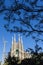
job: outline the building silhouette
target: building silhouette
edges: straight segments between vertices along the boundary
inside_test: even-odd
[[[10,50],[11,54],[11,57],[13,57],[13,56],[19,59],[20,60],[22,60],[26,58],[30,58],[31,56],[28,52],[24,51],[23,42],[22,38],[19,34],[18,42],[16,42],[16,39],[15,34],[13,38],[12,36],[12,41],[11,52]]]

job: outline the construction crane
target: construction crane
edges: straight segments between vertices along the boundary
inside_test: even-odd
[[[3,41],[4,44],[3,48],[2,59],[1,65],[3,65],[6,57],[6,44],[7,40],[6,42],[4,38]]]

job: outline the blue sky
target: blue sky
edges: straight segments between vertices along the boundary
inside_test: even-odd
[[[3,47],[4,45],[3,40],[4,37],[5,41],[7,41],[6,44],[6,54],[10,51],[12,40],[12,35],[13,37],[14,33],[7,32],[3,26],[3,23],[4,21],[2,17],[0,17],[0,21],[1,19],[0,23],[1,21],[0,26],[1,24],[0,29],[0,60],[2,59]],[[26,48],[30,47],[34,48],[34,42],[33,42],[31,37],[27,37],[27,38],[24,36],[22,36],[23,40],[24,49],[28,49]],[[15,33],[16,37],[16,41],[18,42],[18,33]],[[31,43],[31,41],[32,41],[32,42]]]
[[[6,54],[10,51],[12,39],[12,35],[13,37],[14,33],[7,32],[3,26],[5,21],[3,18],[2,14],[0,17],[0,61],[2,59],[3,47],[4,46],[3,41],[3,37],[5,40],[6,42],[7,40],[6,45]],[[29,47],[34,47],[34,45],[33,40],[31,43],[32,38],[31,37],[27,37],[26,39],[26,37],[21,35],[23,39],[24,50],[25,49]],[[18,42],[18,34],[20,33],[15,33],[16,37],[16,41]]]
[[[6,22],[3,18],[4,15],[0,14],[0,62],[2,59],[3,47],[3,38],[4,38],[6,42],[7,40],[6,47],[6,54],[10,51],[12,39],[12,35],[13,37],[14,33],[7,32],[3,26],[5,23],[3,22]],[[35,44],[33,43],[35,43],[34,39],[33,41],[31,37],[26,37],[22,35],[24,48],[25,49],[29,48],[27,47],[34,48]],[[18,42],[18,33],[14,34],[16,35],[16,38]],[[40,5],[41,7],[41,3],[43,6],[42,2],[39,0],[40,1]],[[8,5],[10,3],[5,4]],[[42,44],[39,45],[42,46]],[[6,0],[6,1],[7,1],[8,0]],[[39,3],[39,2],[38,1],[38,3]],[[37,5],[38,5],[38,4],[37,3]],[[36,22],[35,21],[35,23],[36,23]],[[34,23],[33,22],[33,24],[34,24]]]

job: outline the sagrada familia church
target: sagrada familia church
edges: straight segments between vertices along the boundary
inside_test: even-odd
[[[13,38],[12,36],[12,41],[11,52],[10,50],[11,54],[11,57],[13,57],[13,56],[19,59],[20,60],[22,60],[26,58],[30,58],[31,56],[29,53],[24,50],[22,37],[19,35],[18,40],[18,42],[16,42],[16,40],[15,35]]]
[[[15,57],[19,59],[20,61],[26,58],[31,58],[31,54],[25,51],[23,45],[23,41],[21,36],[19,34],[18,41],[17,43],[15,35],[13,36],[11,41],[12,41],[11,49],[10,50],[10,55],[11,57]],[[1,65],[3,65],[4,61],[6,57],[5,52],[6,41],[4,39],[4,46],[2,59]],[[26,42],[26,44],[27,44],[27,43]]]

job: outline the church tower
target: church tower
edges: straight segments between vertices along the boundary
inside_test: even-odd
[[[14,56],[15,55],[16,45],[16,39],[15,34],[13,38],[12,36],[12,43],[11,52],[11,56]]]
[[[23,45],[22,36],[21,38],[19,34],[18,38],[18,42],[16,42],[16,38],[14,34],[14,39],[12,36],[12,44],[11,53],[11,57],[14,56],[21,60],[24,59],[24,52]]]
[[[14,52],[13,53],[14,49],[13,37],[12,38],[12,42],[11,53],[11,58],[13,56]]]
[[[11,53],[11,57],[13,57],[13,56],[20,60],[22,60],[26,58],[31,58],[31,54],[30,54],[25,51],[24,52],[23,44],[22,35],[21,37],[19,33],[18,40],[18,42],[16,42],[16,39],[15,34],[13,38],[12,36],[12,42]]]
[[[18,47],[19,51],[19,57],[20,59],[24,59],[24,54],[23,43],[22,38],[19,34],[19,39],[18,43],[19,49]]]

